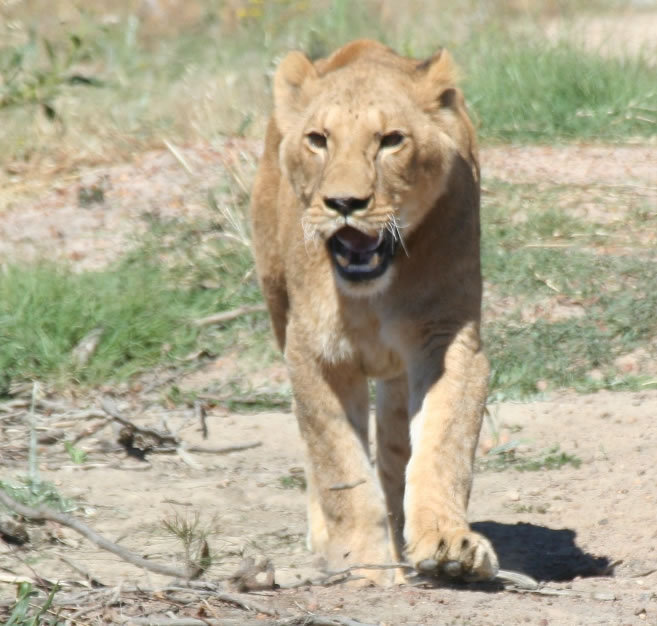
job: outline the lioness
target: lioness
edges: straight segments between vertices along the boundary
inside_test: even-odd
[[[309,546],[324,556],[332,570],[355,564],[383,564],[406,557],[419,572],[482,579],[494,578],[499,566],[490,541],[470,529],[465,515],[471,487],[473,461],[487,390],[488,365],[479,338],[481,291],[479,236],[479,172],[476,139],[448,52],[442,51],[422,62],[400,56],[378,42],[360,39],[313,63],[300,52],[290,52],[281,62],[274,77],[274,109],[253,191],[251,213],[256,266],[278,343],[284,354],[292,384],[297,419],[307,450]],[[368,378],[376,379],[376,472],[370,460],[368,432]],[[394,575],[390,570],[360,570],[377,583],[390,583]]]

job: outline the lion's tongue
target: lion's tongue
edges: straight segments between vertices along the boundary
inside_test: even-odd
[[[344,246],[354,252],[361,253],[369,252],[375,250],[381,241],[381,236],[374,237],[366,234],[354,228],[348,226],[339,230],[335,236]]]

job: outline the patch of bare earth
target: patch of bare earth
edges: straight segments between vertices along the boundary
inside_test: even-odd
[[[223,144],[213,147],[206,146],[175,149],[175,154],[166,150],[150,152],[137,156],[132,163],[82,170],[74,175],[45,182],[39,180],[33,187],[9,186],[0,195],[0,262],[50,260],[67,262],[76,270],[102,269],[138,243],[150,220],[190,220],[210,218],[212,211],[207,195],[209,190],[220,186],[220,202],[230,202],[234,199],[227,192],[228,187],[240,185],[244,168],[253,167],[260,144],[238,139],[227,139]]]
[[[163,527],[162,520],[195,519],[207,530],[212,564],[202,577],[210,586],[184,590],[170,578],[144,571],[91,544],[74,531],[52,522],[24,526],[30,541],[21,545],[0,540],[0,622],[14,593],[11,577],[64,582],[55,602],[81,623],[136,623],[138,617],[169,620],[195,617],[224,624],[300,623],[314,615],[386,624],[657,624],[657,484],[653,478],[657,440],[657,393],[602,393],[590,396],[565,395],[529,404],[504,403],[490,408],[499,432],[518,441],[523,454],[533,457],[558,444],[563,452],[581,460],[581,466],[531,472],[481,470],[476,477],[470,512],[472,522],[496,544],[503,567],[531,575],[542,585],[537,591],[503,591],[500,586],[364,588],[356,591],[328,578],[305,548],[305,496],[301,489],[303,453],[294,418],[288,413],[235,414],[220,404],[208,404],[206,440],[200,411],[163,405],[159,395],[132,392],[117,399],[121,412],[137,425],[171,430],[184,445],[177,451],[152,451],[143,461],[129,456],[119,442],[121,426],[106,417],[96,397],[73,399],[61,396],[37,407],[39,475],[80,504],[74,515],[111,540],[152,561],[185,566],[182,543]],[[210,212],[204,194],[238,172],[249,171],[260,146],[251,142],[227,141],[223,146],[181,149],[182,160],[166,150],[142,155],[134,163],[84,172],[71,181],[56,181],[39,195],[13,195],[0,213],[0,264],[45,257],[66,260],[79,270],[104,267],[137,241],[149,211],[166,218],[194,219]],[[657,184],[653,146],[569,146],[561,147],[491,147],[483,149],[484,183],[493,178],[514,183],[573,185],[574,189],[613,186],[652,202]],[[0,403],[0,472],[4,481],[27,472],[29,401],[21,398]],[[228,580],[248,557],[271,560],[278,589],[266,582],[258,592],[238,593],[240,585]],[[179,383],[186,389],[205,389],[216,378],[229,380],[241,371],[230,355],[226,355]],[[86,462],[74,464],[62,441],[77,438],[75,446],[88,454]],[[251,610],[237,607],[220,593],[230,592],[257,606]],[[260,446],[225,453],[207,450],[255,442]],[[557,302],[551,316],[572,315],[571,307]],[[280,379],[282,373],[275,368],[263,377]],[[481,442],[493,440],[487,430]]]
[[[182,161],[169,151],[151,152],[138,156],[132,163],[80,171],[76,176],[53,181],[36,195],[30,190],[12,192],[11,185],[0,197],[0,263],[40,259],[63,260],[80,270],[101,268],[117,258],[129,247],[137,244],[149,218],[191,220],[211,216],[211,209],[207,199],[207,190],[223,186],[249,185],[254,163],[260,150],[260,143],[249,140],[227,139],[222,145],[179,148],[177,152]],[[583,146],[509,146],[484,148],[481,155],[483,180],[494,179],[514,183],[545,185],[572,185],[579,196],[579,188],[623,196],[624,202],[594,202],[583,198],[572,207],[574,214],[581,217],[619,220],[630,205],[628,197],[647,203],[657,202],[657,169],[654,164],[656,146]],[[231,198],[224,196],[219,201],[231,202]]]
[[[305,581],[327,582],[318,562],[305,549],[305,495],[291,476],[301,476],[302,447],[293,416],[279,413],[236,415],[215,407],[205,418],[208,436],[203,439],[201,418],[191,409],[164,409],[132,397],[117,402],[122,414],[138,426],[162,429],[163,419],[189,451],[146,454],[146,460],[131,459],[117,442],[120,425],[105,422],[106,415],[93,402],[85,414],[61,401],[38,409],[39,440],[39,474],[80,504],[75,515],[107,538],[152,561],[184,567],[182,543],[164,529],[163,520],[199,518],[200,526],[207,530],[212,564],[202,577],[214,591],[184,590],[172,579],[140,570],[113,555],[98,549],[75,532],[50,522],[26,526],[30,542],[21,546],[0,542],[0,571],[6,582],[8,574],[63,582],[56,601],[70,614],[86,608],[85,623],[130,623],[130,616],[177,617],[200,615],[250,624],[312,615],[347,616],[369,624],[624,624],[657,623],[657,484],[652,477],[657,442],[657,392],[585,395],[565,395],[530,404],[502,404],[490,407],[498,431],[522,442],[522,454],[530,458],[557,444],[563,452],[582,461],[580,466],[530,472],[481,470],[476,477],[470,512],[471,521],[495,543],[503,567],[533,576],[542,586],[536,591],[504,591],[498,586],[399,587],[392,590],[349,588]],[[236,592],[229,580],[245,557],[271,560],[279,590],[266,585],[256,593],[238,595],[278,615],[265,617],[220,600],[219,592]],[[27,463],[26,406],[15,401],[11,413],[4,405],[0,414],[3,476],[23,473]],[[61,441],[100,424],[106,425],[75,444],[89,455],[83,464],[72,463]],[[205,454],[202,449],[227,448],[248,444],[262,444],[255,448]],[[12,595],[11,586],[5,584],[0,602]]]

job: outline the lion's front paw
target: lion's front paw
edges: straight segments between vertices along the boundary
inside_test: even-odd
[[[497,556],[490,542],[483,536],[467,529],[459,528],[439,532],[427,533],[414,545],[409,546],[407,553],[408,558],[418,572],[433,575],[444,575],[460,578],[471,581],[478,580],[489,580],[495,577],[499,568]]]

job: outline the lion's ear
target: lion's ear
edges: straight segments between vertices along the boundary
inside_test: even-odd
[[[311,61],[302,52],[294,51],[286,55],[279,65],[274,77],[274,116],[279,129],[284,133],[292,126],[296,117],[303,112],[309,101],[313,85],[318,76],[317,72]]]
[[[442,107],[452,108],[462,103],[462,92],[457,88],[458,78],[458,72],[450,54],[445,49],[440,49],[437,53],[417,67],[422,74],[421,82],[423,97],[429,108]]]

